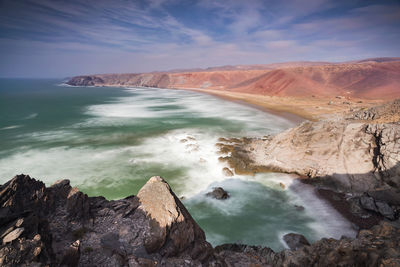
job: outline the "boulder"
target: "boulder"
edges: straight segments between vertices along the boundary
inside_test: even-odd
[[[228,193],[221,187],[215,187],[212,192],[207,193],[206,196],[208,196],[219,200],[223,200],[228,198],[230,197]]]
[[[310,244],[304,236],[300,234],[290,233],[283,236],[283,239],[287,245],[288,245],[291,250],[296,250],[304,246],[309,246]]]
[[[153,177],[142,187],[137,196],[140,203],[138,209],[143,211],[149,219],[149,231],[145,234],[144,244],[148,253],[152,253],[159,251],[162,256],[174,256],[184,251],[191,251],[193,258],[199,257],[203,259],[209,256],[208,253],[212,247],[206,242],[204,233],[194,220],[180,201],[172,191],[168,183],[159,176]]]
[[[226,176],[230,177],[234,175],[233,173],[229,168],[225,167],[222,169],[223,174]]]
[[[376,200],[372,197],[366,196],[368,195],[364,195],[360,197],[360,201],[361,207],[367,210],[373,211],[380,214],[385,217],[391,220],[395,220],[395,212],[391,206],[385,202],[383,201]]]

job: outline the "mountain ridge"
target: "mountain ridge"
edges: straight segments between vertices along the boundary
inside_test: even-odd
[[[375,58],[338,63],[320,62],[292,62],[268,64],[225,66],[191,70],[174,70],[167,72],[134,73],[112,74],[100,74],[76,76],[70,79],[67,84],[77,86],[135,86],[186,89],[207,89],[238,92],[260,95],[291,97],[316,97],[327,98],[341,95],[348,98],[377,99],[387,100],[400,97],[400,58],[394,57],[392,58]]]

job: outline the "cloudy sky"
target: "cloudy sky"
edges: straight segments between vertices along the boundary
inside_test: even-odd
[[[400,1],[306,0],[173,0],[40,0],[0,0],[0,77],[65,77],[80,74],[130,72],[142,72],[160,70],[242,64],[258,64],[299,60],[320,61],[342,61],[372,57],[391,56],[400,56]]]

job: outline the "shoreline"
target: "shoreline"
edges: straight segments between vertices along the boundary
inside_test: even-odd
[[[296,124],[298,124],[306,120],[313,121],[317,121],[331,117],[343,117],[344,114],[357,110],[371,107],[385,102],[384,100],[352,99],[339,96],[334,98],[330,97],[292,97],[272,96],[257,94],[252,94],[240,92],[235,92],[223,90],[192,88],[182,88],[176,87],[166,88],[156,87],[138,86],[116,85],[109,84],[102,86],[107,87],[136,88],[151,88],[171,90],[180,90],[191,91],[215,96],[233,102],[249,106],[274,115],[280,116]]]
[[[166,88],[168,89],[179,90],[184,90],[196,92],[214,96],[221,99],[247,106],[281,117],[286,119],[296,124],[296,125],[306,120],[313,120],[313,118],[306,114],[299,112],[295,112],[291,110],[290,111],[282,108],[276,107],[274,108],[266,104],[262,105],[262,104],[251,101],[251,99],[243,97],[244,98],[232,96],[228,94],[224,94],[225,91],[219,92],[215,92],[214,90],[192,89]]]
[[[272,96],[257,94],[252,94],[240,92],[235,92],[223,90],[188,88],[169,88],[167,89],[187,90],[204,93],[220,97],[232,101],[249,105],[270,113],[286,118],[292,122],[299,123],[305,120],[313,121],[317,121],[331,117],[342,117],[347,113],[352,112],[358,109],[368,108],[385,102],[384,100],[352,99],[340,96],[334,97],[292,97]]]

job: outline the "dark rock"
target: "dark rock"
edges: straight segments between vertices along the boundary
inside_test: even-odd
[[[202,261],[213,261],[212,246],[206,242],[204,233],[190,215],[178,198],[174,195],[166,182],[161,177],[154,177],[139,191],[140,198],[133,196],[115,201],[108,201],[101,197],[89,197],[70,185],[69,180],[62,180],[47,188],[43,183],[24,175],[19,175],[0,187],[0,232],[3,236],[4,243],[0,248],[0,266],[7,266],[45,266],[127,266],[127,262],[142,264],[163,262],[167,265],[184,265],[184,259],[189,260],[195,265],[200,265]]]
[[[295,207],[297,211],[304,211],[305,208],[303,206],[299,205],[294,205],[294,207]]]
[[[382,201],[387,203],[390,205],[400,205],[400,190],[395,189],[391,188],[393,189],[379,189],[372,191],[367,192],[367,195],[373,198],[378,201]]]
[[[208,196],[217,199],[221,200],[226,199],[230,197],[228,193],[221,187],[215,187],[212,192],[207,193],[206,196]]]
[[[62,258],[61,263],[60,265],[63,266],[73,267],[78,266],[79,261],[80,257],[80,241],[78,240],[71,244],[70,246],[65,253],[64,257]]]
[[[229,168],[225,167],[222,169],[223,174],[226,176],[230,177],[234,175],[233,173]]]
[[[378,210],[375,204],[374,198],[363,195],[365,196],[360,197],[360,203],[363,208],[368,210],[378,212]]]
[[[284,234],[283,238],[285,242],[289,247],[292,250],[296,250],[304,246],[309,246],[310,244],[304,236],[300,234],[290,233],[285,235]]]
[[[360,197],[360,203],[363,208],[367,210],[373,211],[380,214],[385,217],[391,220],[395,220],[395,212],[386,202],[382,201],[375,201],[375,199],[371,197],[364,195]]]
[[[74,77],[67,82],[68,85],[79,86],[91,86],[102,85],[104,84],[104,80],[102,78],[94,76],[76,76],[78,77]]]
[[[375,201],[378,212],[388,219],[393,220],[395,219],[394,215],[394,211],[393,210],[387,203],[379,201]]]
[[[310,266],[400,266],[400,247],[397,245],[400,240],[400,229],[393,225],[383,221],[380,225],[376,225],[370,230],[361,230],[356,239],[342,238],[339,240],[324,238],[308,246],[303,246],[296,250],[287,250],[277,253],[267,248],[233,244],[227,244],[219,246],[215,248],[216,256],[222,261],[229,266],[249,266],[252,264],[255,266],[289,266],[293,267]]]

